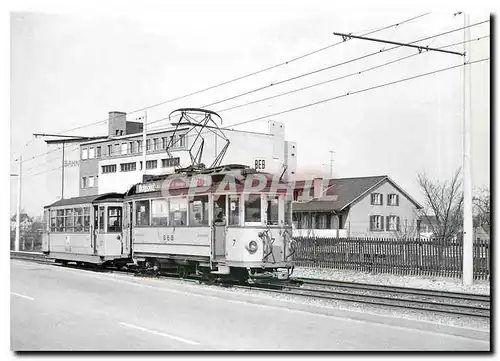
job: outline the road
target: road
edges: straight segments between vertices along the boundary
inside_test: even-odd
[[[11,350],[17,351],[50,350],[112,350],[309,350],[489,350],[489,342],[481,340],[371,322],[296,310],[277,301],[273,304],[249,302],[250,295],[227,290],[184,283],[177,281],[138,278],[127,275],[95,272],[27,262],[18,260],[11,260]]]

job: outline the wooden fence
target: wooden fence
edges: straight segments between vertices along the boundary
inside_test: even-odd
[[[396,239],[360,238],[304,238],[295,238],[297,248],[294,259],[297,266],[321,268],[347,269],[367,272],[384,273],[389,273],[401,275],[426,275],[462,278],[462,254],[463,246],[461,240],[445,242],[423,239],[408,239],[404,240]],[[490,242],[477,240],[474,243],[474,279],[486,280],[490,278]]]

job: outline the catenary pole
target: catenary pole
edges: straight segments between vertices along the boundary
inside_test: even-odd
[[[143,147],[142,151],[143,161],[143,168],[142,166],[143,175],[147,174],[146,173],[146,156],[147,148],[146,150],[147,139],[146,135],[147,129],[146,131],[147,123],[147,112],[145,111],[143,123]]]
[[[473,231],[472,208],[472,184],[471,155],[471,142],[470,138],[471,130],[471,67],[464,66],[464,79],[463,90],[464,94],[463,105],[463,181],[463,195],[464,199],[463,216],[463,276],[462,280],[464,285],[472,285],[473,281]],[[466,41],[470,40],[470,28],[464,28],[464,40],[465,62],[471,61],[471,45]],[[464,12],[464,27],[470,23],[470,15]]]
[[[17,205],[16,226],[16,234],[14,250],[17,252],[19,251],[20,237],[20,220],[21,204],[21,200],[22,178],[22,156],[20,156],[19,159],[19,163],[18,184],[18,190]]]

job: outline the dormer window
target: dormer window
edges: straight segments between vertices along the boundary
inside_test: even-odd
[[[382,194],[378,193],[372,193],[371,196],[371,205],[383,205],[383,199]]]

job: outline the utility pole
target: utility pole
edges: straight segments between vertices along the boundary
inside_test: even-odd
[[[343,40],[354,39],[358,39],[389,44],[398,45],[404,47],[416,48],[419,52],[426,51],[433,51],[450,54],[457,55],[464,57],[464,97],[463,102],[464,108],[463,133],[463,173],[464,180],[463,183],[464,208],[463,231],[463,285],[471,285],[473,282],[473,233],[472,210],[472,176],[470,163],[470,159],[471,107],[471,94],[470,83],[471,79],[470,74],[471,70],[467,63],[471,59],[470,52],[470,36],[469,15],[464,13],[464,52],[462,53],[429,47],[378,39],[365,37],[342,33],[334,33],[334,35],[342,36]],[[455,15],[461,14],[458,11]],[[418,231],[418,237],[420,232]]]
[[[463,109],[464,113],[463,128],[464,135],[463,144],[463,166],[464,188],[463,193],[464,197],[463,242],[463,278],[462,280],[464,285],[472,285],[473,281],[473,230],[472,207],[472,172],[470,163],[471,157],[471,142],[470,138],[471,128],[471,68],[464,65],[464,77],[463,92],[464,90]],[[464,47],[465,57],[464,64],[472,59],[470,53],[471,47],[469,42],[470,38],[470,28],[466,27],[470,24],[470,15],[464,12]]]
[[[18,184],[18,190],[17,205],[16,226],[16,234],[14,250],[17,252],[19,251],[20,237],[20,221],[21,203],[21,199],[22,177],[22,156],[20,156],[19,159],[19,163]]]
[[[142,167],[143,175],[147,174],[146,173],[146,155],[147,151],[146,147],[147,141],[146,135],[147,119],[147,112],[145,111],[143,122],[143,169]]]
[[[64,161],[65,153],[65,143],[63,140],[62,145],[62,168],[61,187],[61,199],[64,199],[64,173],[65,159]]]

